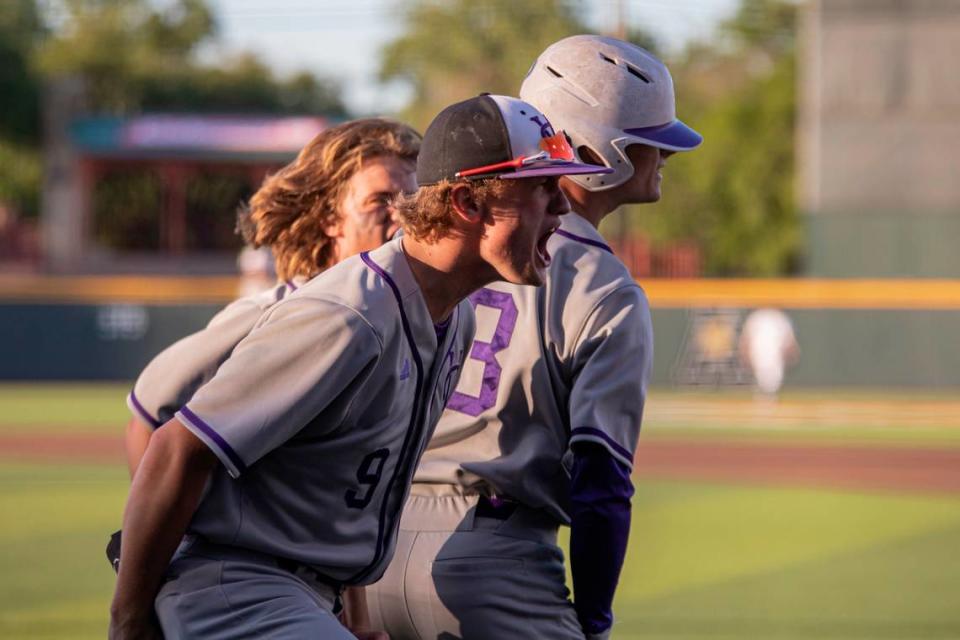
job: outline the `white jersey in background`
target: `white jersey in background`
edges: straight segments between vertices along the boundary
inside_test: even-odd
[[[740,339],[760,391],[769,395],[776,394],[782,385],[788,360],[796,347],[796,340],[792,324],[788,316],[781,310],[769,308],[762,308],[751,312],[745,321],[741,333]]]

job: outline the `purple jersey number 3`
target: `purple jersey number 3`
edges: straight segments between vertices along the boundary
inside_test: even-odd
[[[494,334],[490,342],[475,340],[470,353],[470,358],[480,361],[484,365],[479,397],[456,391],[451,395],[446,407],[475,417],[495,405],[502,370],[496,359],[496,354],[509,346],[516,323],[518,313],[516,305],[511,294],[484,288],[471,295],[469,299],[475,309],[479,306],[485,306],[500,311]]]

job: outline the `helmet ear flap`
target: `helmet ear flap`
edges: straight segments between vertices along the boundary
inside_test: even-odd
[[[609,144],[610,148],[604,153],[591,144],[589,140],[578,140],[579,144],[575,147],[578,158],[585,163],[600,165],[613,169],[613,173],[598,175],[584,175],[568,176],[568,179],[579,184],[584,188],[590,191],[599,191],[613,188],[630,179],[634,171],[634,167],[625,154],[624,148],[630,141],[622,137],[611,140]],[[615,134],[612,132],[606,132],[601,138]]]
[[[583,163],[594,164],[602,166],[608,166],[600,154],[586,144],[581,144],[576,149],[578,157]],[[600,176],[586,175],[582,176],[570,176],[578,178],[576,182],[580,183],[585,189],[592,190],[604,184],[599,180]]]

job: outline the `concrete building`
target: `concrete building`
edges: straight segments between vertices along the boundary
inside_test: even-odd
[[[960,251],[955,248],[960,230],[960,0],[810,0],[804,5],[801,32],[799,129],[799,204],[809,224],[809,274],[815,276],[960,277]]]

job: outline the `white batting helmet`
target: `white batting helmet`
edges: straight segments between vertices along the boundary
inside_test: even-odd
[[[644,144],[672,151],[688,151],[702,143],[701,135],[676,118],[674,90],[671,75],[663,63],[641,47],[609,37],[590,35],[578,35],[563,39],[547,48],[533,64],[520,89],[520,97],[542,111],[555,125],[570,135],[575,151],[585,146],[602,159],[615,172],[605,175],[568,176],[590,191],[607,190],[625,182],[635,173],[625,151],[630,144]]]

